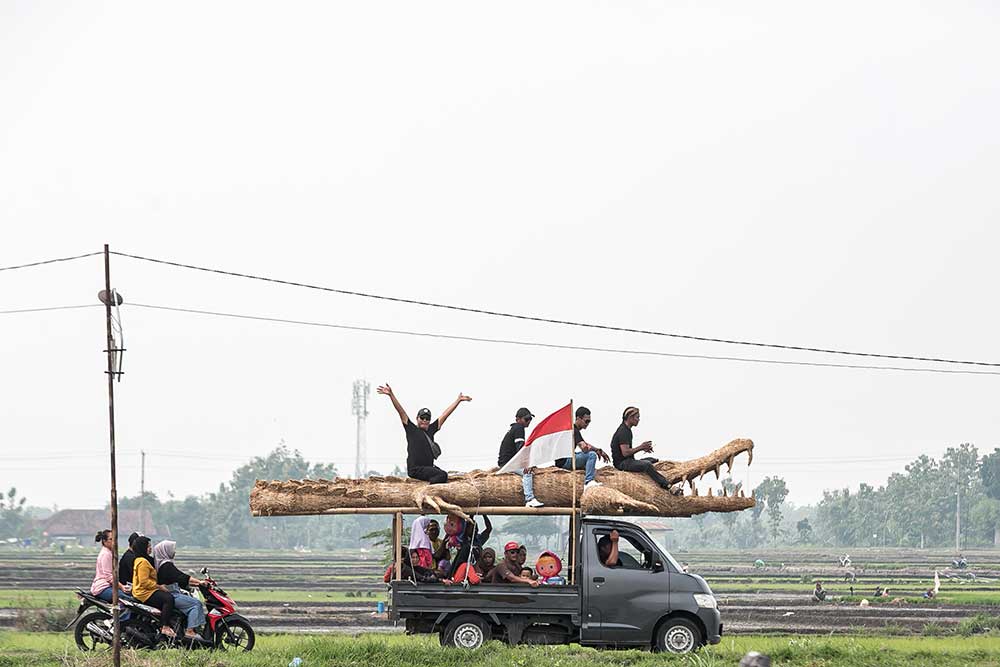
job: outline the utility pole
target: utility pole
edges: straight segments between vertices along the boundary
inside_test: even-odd
[[[956,553],[960,553],[961,549],[960,541],[961,533],[961,472],[959,468],[958,473],[956,499],[957,497],[956,508],[955,548]]]
[[[113,637],[113,667],[121,667],[121,635],[118,584],[118,512],[116,478],[114,391],[114,380],[122,374],[115,367],[116,355],[125,351],[116,349],[112,327],[112,305],[119,306],[123,301],[120,295],[111,290],[109,245],[104,244],[105,289],[98,294],[99,300],[105,305],[106,315],[106,342],[109,419],[110,465],[110,490],[113,582],[112,591]]]
[[[366,419],[369,414],[367,407],[367,402],[370,395],[370,383],[365,380],[360,379],[354,381],[353,388],[352,413],[356,416],[356,450],[355,479],[361,479],[367,471],[366,457],[365,426]]]
[[[145,489],[144,485],[145,467],[145,460],[146,454],[144,450],[141,450],[141,467],[140,490],[140,530],[141,534],[146,535],[148,534],[145,521]]]

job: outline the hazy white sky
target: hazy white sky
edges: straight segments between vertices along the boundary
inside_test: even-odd
[[[106,241],[117,250],[343,288],[560,318],[721,337],[999,362],[996,299],[1000,160],[999,12],[993,3],[615,3],[574,1],[517,3],[0,3],[0,266],[96,250]],[[124,307],[126,377],[117,388],[121,495],[139,491],[138,450],[147,450],[147,487],[163,496],[203,493],[228,480],[232,468],[284,441],[307,457],[353,471],[352,380],[390,381],[410,413],[427,404],[436,414],[461,390],[472,395],[438,436],[447,469],[491,466],[505,428],[522,404],[543,415],[572,399],[595,411],[590,440],[605,446],[626,404],[643,408],[637,436],[654,441],[660,457],[687,459],[741,436],[758,443],[749,484],[774,474],[787,478],[794,503],[815,502],[825,489],[880,482],[913,457],[969,441],[988,451],[1000,445],[999,376],[945,375],[775,366],[493,346],[220,319]],[[34,504],[97,508],[107,501],[107,439],[103,310],[0,316],[0,488],[14,484]],[[829,361],[833,359],[507,321],[263,284],[114,258],[113,281],[128,301],[356,325],[607,347]],[[101,261],[93,259],[0,274],[0,310],[93,302],[103,282]],[[369,466],[385,472],[404,460],[405,440],[388,400],[373,394],[369,431]]]

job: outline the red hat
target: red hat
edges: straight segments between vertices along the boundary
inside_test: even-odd
[[[517,550],[520,546],[517,542],[513,541],[512,541],[505,544],[504,549],[505,552],[511,550]]]

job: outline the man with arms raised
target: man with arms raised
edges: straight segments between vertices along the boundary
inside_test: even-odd
[[[461,402],[470,401],[471,397],[460,393],[457,399],[441,413],[437,420],[431,421],[431,411],[422,407],[417,414],[417,423],[413,424],[408,417],[406,412],[399,402],[390,386],[386,384],[377,388],[378,393],[389,397],[401,420],[407,440],[407,475],[412,478],[427,481],[432,484],[446,483],[448,479],[447,472],[434,465],[434,461],[440,454],[440,448],[433,439],[434,434],[442,428],[444,423]]]

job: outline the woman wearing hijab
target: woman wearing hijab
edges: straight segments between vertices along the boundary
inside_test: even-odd
[[[496,555],[495,550],[491,547],[485,547],[476,562],[475,568],[481,578],[485,579],[496,565]]]
[[[169,638],[177,635],[170,625],[170,618],[174,608],[174,597],[157,583],[157,574],[150,558],[150,539],[145,536],[139,536],[135,541],[133,546],[136,556],[133,570],[132,597],[144,604],[161,608],[161,633]]]
[[[175,566],[174,561],[176,554],[176,542],[168,540],[157,543],[153,550],[156,572],[157,583],[172,595],[175,608],[180,612],[186,615],[187,623],[185,634],[185,639],[201,639],[195,630],[206,622],[205,612],[200,601],[186,591],[189,586],[200,586],[203,581],[183,573]]]

